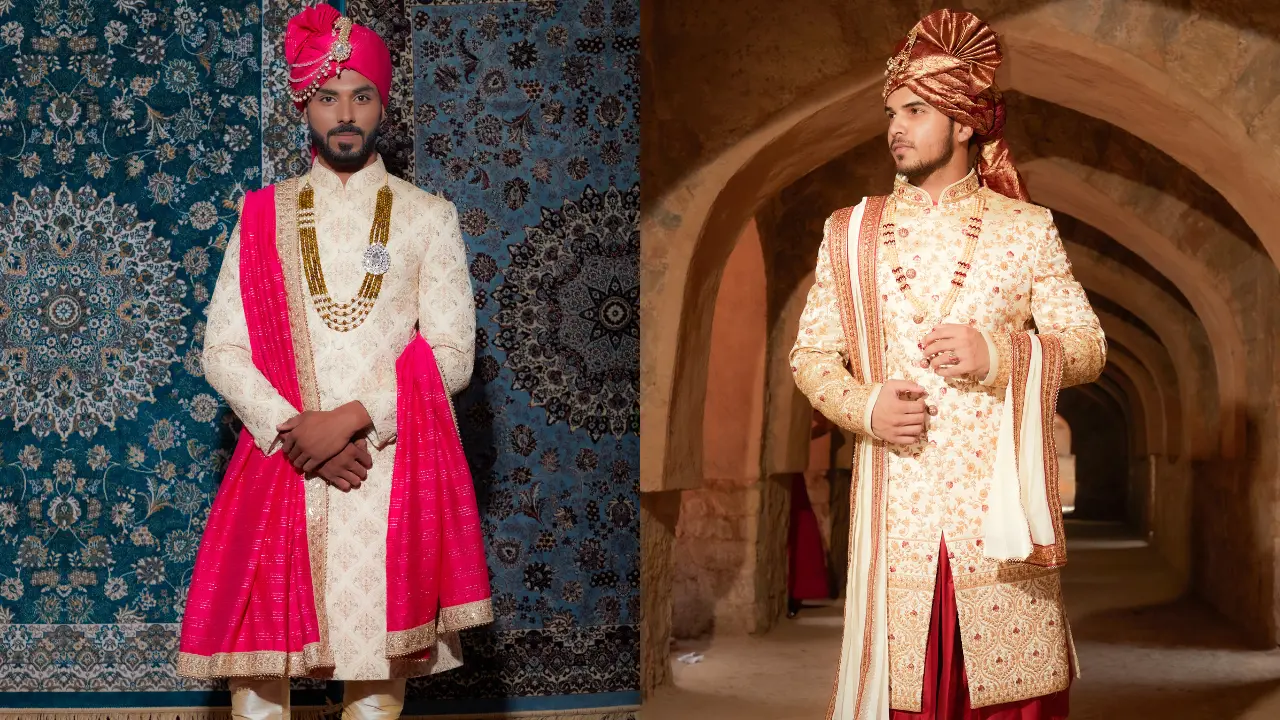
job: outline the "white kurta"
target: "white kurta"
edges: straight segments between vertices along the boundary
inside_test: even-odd
[[[374,423],[368,439],[374,464],[361,488],[344,493],[329,486],[324,603],[337,680],[368,680],[441,671],[460,665],[456,634],[441,637],[438,660],[429,667],[398,669],[385,658],[386,602],[385,549],[396,430],[396,361],[418,327],[433,349],[446,387],[454,395],[468,385],[474,363],[475,309],[456,206],[388,174],[380,157],[374,164],[351,176],[344,185],[337,175],[317,163],[307,177],[314,189],[317,238],[326,284],[333,299],[342,303],[353,299],[363,279],[362,257],[369,240],[378,190],[388,183],[394,198],[388,250],[392,261],[373,309],[360,327],[345,333],[332,330],[324,322],[308,297],[305,302],[320,408],[329,411],[355,399],[362,403]],[[252,363],[239,283],[239,227],[231,237],[209,309],[203,358],[207,381],[222,395],[265,452],[279,452],[275,427],[297,414],[295,409],[274,390]]]

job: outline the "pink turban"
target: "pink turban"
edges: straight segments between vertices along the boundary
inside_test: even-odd
[[[320,4],[305,9],[289,20],[285,35],[285,55],[290,67],[290,85],[295,106],[301,110],[320,87],[331,78],[340,75],[342,70],[352,70],[370,79],[378,90],[384,107],[389,105],[393,68],[389,51],[383,40],[372,30],[353,23],[329,4]]]

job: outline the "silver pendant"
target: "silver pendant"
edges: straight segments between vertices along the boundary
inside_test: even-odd
[[[367,246],[364,252],[362,265],[366,273],[379,276],[383,275],[389,270],[390,264],[390,256],[388,251],[382,244],[372,244]]]

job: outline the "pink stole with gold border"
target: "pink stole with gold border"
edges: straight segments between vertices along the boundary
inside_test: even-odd
[[[184,615],[177,666],[178,674],[193,677],[310,675],[333,667],[322,598],[327,508],[324,485],[305,481],[281,452],[265,456],[246,429],[240,435],[236,450],[214,503],[197,558]],[[397,361],[397,435],[387,533],[387,632],[385,650],[387,658],[426,659],[441,633],[454,632],[492,621],[490,586],[472,478],[461,445],[450,399],[428,342],[417,334]],[[254,365],[295,408],[317,409],[308,342],[298,342],[306,332],[298,279],[287,272],[278,246],[291,250],[297,230],[278,241],[277,217],[287,222],[297,183],[287,183],[246,194],[241,223],[241,288]],[[278,216],[277,200],[285,205]]]

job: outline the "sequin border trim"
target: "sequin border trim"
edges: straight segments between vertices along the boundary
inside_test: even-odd
[[[298,378],[305,410],[321,410],[305,303],[301,270],[300,236],[297,221],[298,195],[301,187],[300,178],[291,178],[276,185],[277,235],[277,248],[284,274],[291,332]],[[331,667],[335,665],[329,640],[326,595],[327,584],[328,486],[318,476],[305,479],[305,496],[308,542],[316,614],[320,632],[320,658],[322,666]]]
[[[310,643],[301,652],[260,651],[237,653],[218,653],[207,657],[179,651],[176,661],[176,671],[180,676],[194,678],[244,677],[304,677],[312,674],[315,668],[325,666],[320,643]]]
[[[494,617],[491,600],[488,598],[481,600],[455,606],[440,608],[439,627],[441,633],[460,631],[494,622]]]

